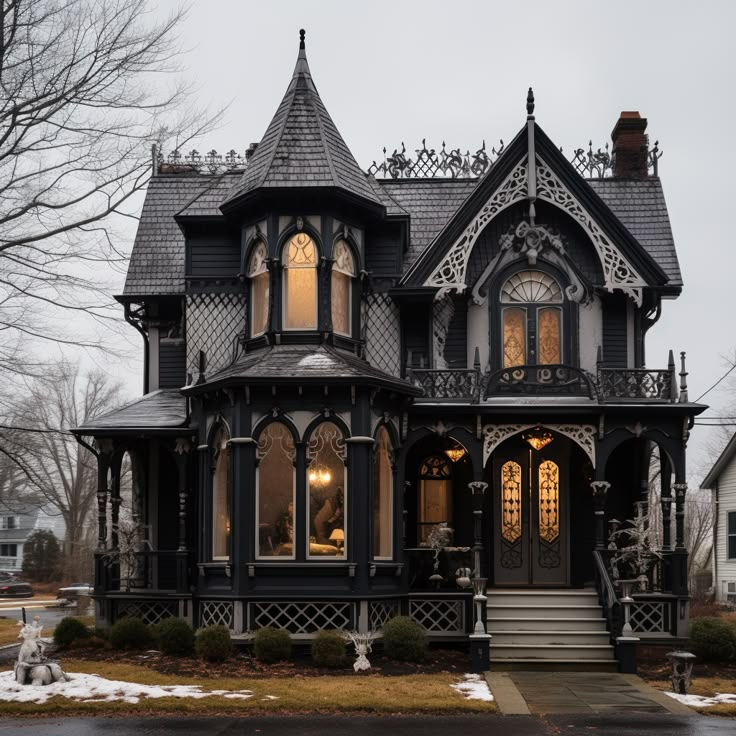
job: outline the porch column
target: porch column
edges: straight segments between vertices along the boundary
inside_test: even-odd
[[[671,476],[671,468],[669,460],[666,457],[661,462],[660,479],[661,497],[662,527],[662,549],[668,551],[672,549],[671,528],[671,513],[672,499]]]
[[[602,550],[606,549],[605,525],[605,506],[608,489],[610,488],[610,483],[603,480],[597,480],[590,483],[593,494],[593,506],[595,518],[595,546],[596,550]]]
[[[189,465],[189,459],[193,445],[189,438],[176,438],[175,453],[178,481],[178,547],[176,555],[176,584],[177,592],[189,592],[187,536],[187,513]]]
[[[675,515],[676,529],[675,550],[685,551],[684,536],[684,526],[685,500],[687,489],[687,483],[676,483],[672,486],[675,492]]]
[[[688,574],[687,569],[688,555],[684,541],[684,527],[685,501],[687,486],[686,482],[676,482],[673,486],[675,497],[675,548],[669,557],[671,592],[679,596],[688,596]],[[684,602],[678,620],[678,635],[682,635],[686,621],[686,602]]]
[[[107,512],[108,478],[112,453],[112,442],[108,440],[95,440],[97,463],[97,489],[96,493],[98,510],[98,537],[97,548],[94,555],[95,563],[95,578],[94,582],[95,592],[103,592],[109,589],[109,577],[106,557],[107,543]]]
[[[119,550],[119,517],[120,507],[122,500],[120,496],[120,488],[122,461],[122,455],[119,455],[111,466],[111,486],[110,493],[111,515],[111,549],[116,552]]]
[[[482,481],[474,481],[467,483],[472,495],[473,503],[474,525],[474,565],[473,578],[482,578],[481,555],[483,549],[482,538],[482,521],[483,509],[482,511],[484,497],[488,484]]]

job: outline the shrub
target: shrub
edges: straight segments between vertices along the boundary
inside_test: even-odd
[[[87,627],[78,619],[73,617],[64,617],[55,628],[53,635],[54,643],[58,646],[64,648],[71,646],[76,641],[89,638],[91,634]]]
[[[110,629],[109,640],[113,648],[122,650],[133,649],[141,649],[153,645],[153,637],[150,628],[140,619],[133,617],[125,617],[118,620]]]
[[[220,662],[226,660],[232,653],[232,643],[229,629],[222,625],[214,625],[201,630],[197,632],[194,645],[197,656],[211,662]]]
[[[175,656],[187,656],[191,655],[194,649],[194,631],[187,621],[181,618],[172,617],[163,619],[154,629],[155,636],[160,649],[163,654]]]
[[[427,640],[425,632],[422,626],[406,616],[398,616],[389,620],[383,627],[383,645],[386,655],[394,660],[417,662],[424,658],[427,647]]]
[[[346,651],[346,643],[340,632],[324,630],[318,633],[312,641],[311,648],[311,656],[313,661],[316,665],[321,667],[336,668],[344,666],[347,660]]]
[[[691,624],[690,631],[691,647],[696,655],[706,661],[727,662],[736,660],[736,625],[720,618],[712,617],[695,618]]]
[[[288,631],[284,629],[277,629],[266,627],[258,630],[255,635],[254,644],[254,651],[257,659],[265,663],[271,663],[283,660],[289,659],[291,655],[292,645],[291,639]]]

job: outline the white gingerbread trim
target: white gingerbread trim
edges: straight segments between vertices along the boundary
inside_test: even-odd
[[[510,173],[499,187],[491,196],[451,247],[441,262],[426,281],[424,286],[441,286],[435,298],[439,300],[452,290],[462,294],[466,290],[465,276],[470,255],[478,237],[488,223],[500,212],[515,202],[524,199],[527,195],[526,156]]]
[[[483,430],[483,464],[486,465],[491,455],[500,444],[510,437],[535,427],[539,427],[553,431],[563,435],[575,442],[586,454],[595,468],[596,444],[596,428],[591,425],[579,425],[547,423],[543,424],[526,424],[484,425]]]
[[[610,291],[618,289],[630,295],[639,307],[642,303],[642,289],[647,283],[605,234],[588,212],[564,185],[543,159],[537,156],[537,197],[550,203],[564,210],[583,227],[595,248],[602,266],[606,288]]]

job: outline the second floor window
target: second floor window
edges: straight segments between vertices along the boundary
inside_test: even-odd
[[[355,272],[354,260],[350,249],[346,241],[340,240],[335,244],[334,257],[334,264],[332,268],[331,283],[331,314],[333,331],[339,334],[350,337],[352,332],[352,282]]]
[[[318,255],[315,243],[306,233],[299,232],[290,239],[283,251],[282,262],[284,267],[283,290],[283,325],[285,330],[300,330],[317,329],[317,267]]]
[[[247,275],[250,281],[251,336],[256,336],[265,332],[267,328],[269,312],[269,277],[267,261],[267,249],[265,243],[259,242],[253,249],[248,265]]]
[[[501,286],[502,356],[504,369],[525,365],[549,365],[562,363],[562,315],[563,293],[559,284],[550,274],[540,271],[524,270],[514,274]]]

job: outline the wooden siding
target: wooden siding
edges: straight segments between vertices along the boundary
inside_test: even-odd
[[[175,341],[161,341],[159,353],[159,388],[179,388],[185,385],[186,379],[185,354],[185,347],[183,339]]]
[[[716,526],[716,546],[715,550],[716,562],[715,578],[714,582],[717,599],[722,602],[726,602],[726,594],[727,582],[736,585],[736,559],[728,559],[728,512],[736,512],[736,457],[733,457],[718,479],[718,500]]]
[[[399,275],[401,261],[403,237],[402,232],[404,225],[397,223],[386,223],[366,231],[366,243],[365,254],[366,270],[373,276],[394,276]]]
[[[602,341],[603,347],[603,359],[605,367],[614,368],[626,368],[628,364],[628,323],[626,297],[620,293],[604,295],[602,299],[603,311]]]
[[[210,235],[190,237],[187,241],[187,254],[188,276],[197,277],[233,276],[240,272],[240,246],[237,241],[225,236]]]
[[[444,356],[447,362],[448,367],[453,368],[465,368],[467,360],[467,300],[464,298],[456,298],[454,301],[454,311],[449,326],[445,348]]]

